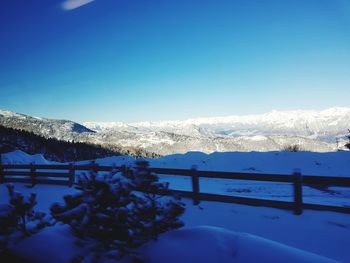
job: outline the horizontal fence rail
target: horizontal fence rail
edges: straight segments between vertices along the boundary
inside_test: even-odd
[[[296,215],[301,214],[303,209],[308,209],[332,211],[346,213],[350,213],[350,207],[346,207],[303,203],[303,199],[302,186],[317,186],[326,187],[331,186],[350,187],[350,178],[344,177],[303,175],[297,170],[292,174],[287,175],[275,174],[251,173],[228,172],[216,171],[203,171],[197,170],[195,166],[191,169],[180,169],[158,168],[150,167],[150,171],[159,175],[187,176],[191,178],[192,186],[192,191],[170,190],[170,192],[186,198],[191,198],[196,206],[201,201],[212,201],[228,203],[234,203],[258,206],[263,206],[293,210]],[[87,165],[63,164],[0,164],[0,183],[13,182],[29,183],[33,186],[37,184],[48,184],[67,185],[71,186],[76,182],[76,171],[112,172],[125,171],[125,169],[131,169],[124,166],[101,166],[93,162]],[[260,181],[292,184],[294,200],[293,202],[245,197],[204,193],[200,192],[200,178],[243,180]]]

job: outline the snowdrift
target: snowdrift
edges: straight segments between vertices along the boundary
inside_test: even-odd
[[[36,154],[34,155],[28,154],[20,150],[19,150],[14,151],[9,153],[1,154],[1,160],[3,164],[28,164],[32,163],[39,164],[53,164],[57,162],[55,162],[46,160],[42,154]]]
[[[338,262],[327,258],[256,236],[244,233],[237,233],[221,228],[209,226],[199,226],[201,227],[186,228],[169,232],[162,235],[158,240],[150,242],[142,247],[138,251],[145,262],[152,263],[209,263],[218,262],[223,263],[274,262],[295,263],[325,263]],[[67,227],[56,227],[52,228],[48,228],[37,234],[23,241],[11,251],[11,255],[17,255],[26,260],[30,260],[39,263],[63,263],[67,262],[82,255],[86,257],[83,263],[88,263],[92,255],[87,246],[79,246]],[[109,259],[106,255],[102,257],[101,263],[114,262],[117,261]],[[118,262],[129,263],[133,262],[131,257],[126,257]]]
[[[349,168],[350,156],[350,151],[344,151],[323,153],[307,152],[218,152],[210,154],[206,154],[201,152],[191,152],[184,154],[176,154],[154,159],[151,158],[147,159],[152,167],[188,169],[195,164],[199,170],[204,170],[255,173],[291,174],[295,168],[300,169],[302,173],[308,175],[331,176],[350,176]],[[13,152],[2,154],[2,162],[9,164],[27,164],[33,162],[37,164],[43,164],[56,163],[46,160],[41,154],[32,155],[18,150]],[[128,156],[113,156],[95,160],[99,165],[132,165],[136,158]],[[91,160],[76,162],[76,164],[89,164]]]

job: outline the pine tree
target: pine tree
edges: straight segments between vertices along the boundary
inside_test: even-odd
[[[148,163],[143,160],[136,162],[136,167],[133,169],[124,168],[122,172],[112,173],[108,175],[100,176],[93,171],[80,177],[77,187],[82,191],[75,195],[69,195],[64,197],[64,204],[56,204],[51,207],[52,216],[57,220],[69,224],[76,234],[78,236],[83,238],[88,237],[93,238],[101,243],[107,249],[117,248],[120,254],[124,254],[131,249],[135,248],[156,237],[163,232],[180,227],[184,224],[179,220],[179,216],[184,212],[183,204],[178,200],[171,196],[164,197],[158,194],[169,193],[166,184],[159,183],[157,176],[151,173],[148,168]]]

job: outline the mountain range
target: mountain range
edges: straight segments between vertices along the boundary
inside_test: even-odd
[[[272,111],[264,114],[254,115],[200,118],[177,121],[139,122],[135,123],[113,122],[85,122],[81,124],[71,121],[33,117],[0,109],[0,124],[4,126],[29,131],[42,136],[61,140],[85,142],[98,144],[104,146],[130,147],[141,148],[147,151],[163,155],[193,151],[199,151],[207,153],[218,151],[267,151],[282,150],[291,145],[297,145],[300,150],[323,152],[342,149],[346,141],[346,136],[350,127],[350,108],[336,107],[320,111],[310,110],[282,111]]]

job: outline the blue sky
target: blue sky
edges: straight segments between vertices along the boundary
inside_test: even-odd
[[[12,0],[0,2],[0,108],[37,116],[71,119],[77,121],[127,121],[184,119],[192,117],[260,113],[272,110],[309,109],[322,109],[334,106],[349,106],[350,82],[350,0],[217,0],[142,0],[96,0],[82,5],[85,0],[52,1],[36,0]],[[78,8],[69,8],[74,1],[82,3]]]

